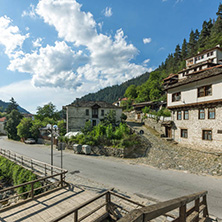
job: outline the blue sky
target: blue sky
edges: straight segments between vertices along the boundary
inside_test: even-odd
[[[191,29],[201,29],[203,21],[216,18],[216,14],[219,4],[219,0],[107,0],[21,0],[17,1],[11,0],[4,1],[0,0],[0,67],[1,71],[0,92],[0,99],[8,102],[12,96],[19,104],[34,114],[37,107],[52,102],[60,110],[63,106],[88,93],[97,91],[102,88],[120,83],[142,74],[147,71],[151,71],[158,67],[166,58],[169,53],[173,52],[177,44],[182,44],[184,37],[188,40]]]

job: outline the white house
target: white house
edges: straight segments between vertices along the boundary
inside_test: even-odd
[[[170,75],[174,80],[165,79],[165,88],[167,92],[167,106],[172,112],[172,125],[166,130],[171,131],[168,135],[171,135],[174,140],[182,144],[188,144],[193,146],[204,147],[214,149],[222,149],[222,65],[216,64],[213,66],[190,73],[186,74],[181,78],[179,77],[180,73],[178,73],[178,78],[175,78],[175,75]],[[192,61],[198,63],[194,58],[199,58],[200,55],[204,55],[204,59],[211,51],[219,63],[220,61],[220,49],[216,47],[215,49],[208,50],[193,57]],[[188,63],[187,65],[189,70],[195,67]]]
[[[216,47],[206,50],[203,51],[194,56],[190,57],[185,60],[186,62],[186,68],[178,72],[178,79],[181,80],[185,78],[186,78],[187,75],[195,74],[195,73],[217,65],[220,64],[222,64],[222,49],[218,44]]]
[[[7,134],[5,130],[4,129],[4,125],[6,121],[6,117],[2,117],[1,119],[0,117],[0,134],[4,134],[5,136]]]
[[[116,121],[119,122],[121,121],[122,108],[108,103],[103,101],[79,101],[78,98],[75,102],[62,108],[66,110],[66,116],[67,132],[73,132],[81,130],[85,125],[86,121],[91,121],[92,125],[93,126],[97,126],[100,121],[104,119],[105,115],[109,113],[112,109],[116,112]]]

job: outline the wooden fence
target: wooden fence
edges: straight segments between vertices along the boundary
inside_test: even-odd
[[[112,215],[112,219],[116,218],[117,220],[117,215],[115,215],[114,210],[116,208],[122,209],[126,212],[128,211],[118,204],[116,203],[120,201],[112,201],[112,197],[114,197],[123,200],[136,206],[137,207],[144,207],[144,205],[127,198],[123,196],[112,191],[113,189],[106,191],[96,197],[95,197],[88,201],[75,208],[74,208],[67,212],[52,220],[50,221],[52,222],[56,222],[61,220],[69,216],[69,215],[73,215],[73,221],[75,222],[79,222],[84,220],[102,208],[105,207],[105,209],[104,213],[99,216],[97,220],[93,220],[96,221],[101,221]],[[86,207],[90,204],[102,198],[105,199],[93,210],[81,217],[78,216],[78,212],[82,209]]]
[[[1,200],[0,198],[0,203],[3,207],[0,210],[0,212],[7,210],[10,208],[23,204],[29,201],[52,192],[56,190],[60,189],[68,185],[65,180],[65,176],[68,171],[42,162],[34,159],[29,158],[7,150],[0,149],[0,155],[21,166],[26,169],[31,171],[39,177],[38,179],[11,187],[6,188],[0,190]],[[25,192],[15,192],[19,189]],[[10,201],[15,203],[9,205]],[[11,195],[4,195],[9,194]]]
[[[191,195],[185,196],[167,201],[156,204],[150,206],[144,207],[140,209],[136,209],[132,211],[124,217],[119,220],[119,222],[146,222],[154,219],[172,211],[176,209],[178,210],[178,216],[174,216],[173,222],[190,222],[194,221],[195,222],[199,221],[204,222],[207,218],[209,216],[208,212],[206,194],[207,196],[207,191],[203,191],[205,192],[196,193]],[[194,206],[193,206],[188,209],[187,210],[187,206],[192,202],[194,202]]]
[[[111,190],[105,192],[75,208],[52,220],[51,222],[56,222],[61,220],[73,214],[73,222],[79,222],[85,219],[103,207],[105,207],[105,211],[96,221],[101,221],[106,218],[110,216],[112,217],[113,221],[126,222],[145,222],[156,219],[161,216],[170,217],[172,222],[195,222],[199,221],[204,222],[207,218],[209,216],[208,212],[207,203],[206,199],[207,191],[202,192],[174,199],[149,206],[145,206],[132,200],[115,193]],[[136,205],[140,209],[136,209],[130,212],[120,219],[114,214],[114,208],[121,208],[118,201],[112,201],[111,196],[114,196],[127,201]],[[105,196],[105,201],[100,204],[93,210],[87,214],[79,218],[78,211],[99,199],[104,198]],[[187,205],[191,203],[194,200],[194,206],[187,210]],[[178,216],[175,215],[175,209],[179,210],[178,211]],[[169,213],[174,210],[174,214]],[[122,210],[127,211],[123,207]],[[199,200],[202,198],[202,201]],[[116,220],[114,219],[116,216]]]

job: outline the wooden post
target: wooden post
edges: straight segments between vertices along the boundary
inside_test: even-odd
[[[106,210],[108,213],[109,209],[109,205],[111,201],[111,197],[110,192],[107,192],[106,195]]]
[[[207,198],[205,194],[203,197],[203,203],[206,207],[203,211],[203,217],[205,217],[209,216],[207,205]]]
[[[199,198],[195,200],[195,211],[198,212],[198,217],[196,217],[195,221],[198,222],[199,220],[199,210],[200,198]]]
[[[21,163],[23,166],[23,156],[21,156]]]
[[[60,178],[61,186],[63,189],[63,173],[61,173]]]
[[[46,164],[45,165],[45,177],[47,175],[47,171]]]
[[[77,209],[74,213],[74,222],[78,222],[78,211]]]
[[[32,159],[31,160],[31,168],[33,171],[33,166]]]
[[[34,199],[34,183],[31,183],[31,198]]]
[[[182,222],[186,222],[186,205],[184,205],[180,207],[179,210],[179,221]]]

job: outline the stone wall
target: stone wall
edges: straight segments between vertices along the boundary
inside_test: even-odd
[[[161,134],[165,134],[165,127],[161,125],[164,120],[171,120],[171,116],[170,118],[166,117],[165,118],[161,117],[161,120],[156,120],[154,115],[147,115],[147,118],[144,119],[144,115],[142,112],[140,115],[140,119],[138,119],[138,116],[135,112],[125,113],[127,115],[127,119],[128,121],[132,120],[133,121],[142,122],[146,125],[154,129],[159,133]]]
[[[162,135],[163,134],[165,134],[165,128],[166,127],[162,126],[161,125],[163,121],[159,120],[159,121],[154,120],[156,119],[150,118],[146,118],[148,119],[144,119],[144,124],[154,129],[159,133]]]
[[[134,152],[133,152],[136,148],[137,147],[124,148],[116,148],[110,147],[96,146],[92,146],[91,149],[91,154],[100,155],[109,156],[113,156],[123,158],[130,157],[134,156]],[[74,143],[69,143],[71,144],[66,144],[66,149],[70,149],[73,150],[73,147]]]
[[[196,147],[200,147],[221,150],[222,148],[222,105],[218,105],[215,109],[215,119],[208,119],[208,108],[205,108],[205,118],[203,119],[199,119],[198,116],[199,110],[196,108],[189,109],[189,118],[188,120],[184,120],[183,111],[182,109],[182,120],[177,120],[177,111],[174,112],[172,116],[173,116],[173,120],[175,124],[175,129],[173,129],[173,136],[174,140],[181,144],[185,144],[190,145]],[[211,130],[212,132],[212,140],[202,140],[203,130]],[[187,129],[187,131],[188,137],[186,138],[181,137],[181,129]]]

